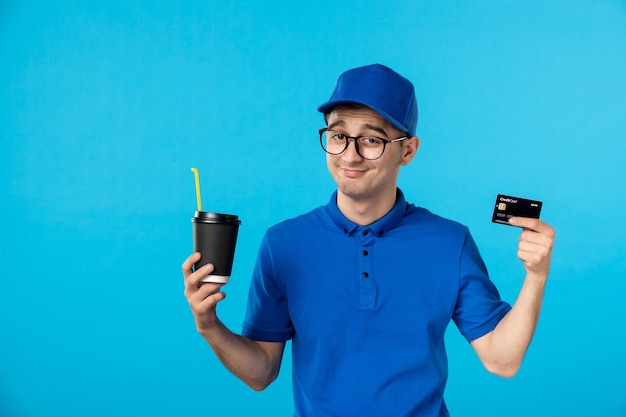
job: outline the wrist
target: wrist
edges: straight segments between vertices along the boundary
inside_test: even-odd
[[[210,336],[212,332],[213,332],[218,328],[221,323],[215,314],[211,315],[212,316],[198,317],[196,319],[196,329],[199,334],[206,338]]]
[[[545,287],[547,281],[548,273],[547,271],[543,272],[527,271],[525,279],[525,282],[541,288]]]

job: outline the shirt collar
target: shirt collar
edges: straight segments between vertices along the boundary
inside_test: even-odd
[[[364,226],[360,226],[347,218],[343,214],[339,209],[337,205],[337,190],[332,195],[329,203],[327,206],[327,211],[334,224],[344,233],[350,235],[361,230],[368,229],[376,236],[381,236],[396,226],[402,219],[406,211],[407,204],[403,192],[397,188],[396,198],[396,202],[390,211],[384,216],[370,225]]]

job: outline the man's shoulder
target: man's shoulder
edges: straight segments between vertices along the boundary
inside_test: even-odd
[[[463,234],[467,232],[468,228],[463,224],[459,222],[434,213],[428,209],[408,203],[406,212],[403,221],[405,225],[442,231],[447,231],[451,233],[459,233]]]
[[[275,224],[267,229],[268,234],[300,233],[306,230],[310,227],[318,227],[325,223],[326,214],[324,212],[326,206],[321,206],[305,213],[286,219]]]

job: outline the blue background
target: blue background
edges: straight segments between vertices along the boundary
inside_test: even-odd
[[[329,97],[338,74],[349,68],[379,61],[414,81],[420,110],[418,134],[423,142],[414,162],[402,170],[399,183],[410,201],[469,225],[503,298],[514,302],[524,273],[516,254],[518,230],[489,222],[497,192],[545,201],[542,217],[558,230],[551,275],[537,332],[520,373],[510,381],[488,374],[453,325],[447,335],[451,369],[446,398],[453,416],[626,416],[624,309],[620,300],[625,288],[625,184],[626,6],[625,1],[327,1],[6,1],[0,2],[0,258],[0,416],[289,416],[292,410],[289,352],[278,380],[263,393],[254,393],[223,368],[196,331],[184,296],[180,264],[191,251],[191,218],[196,204],[191,166],[200,169],[204,209],[238,214],[243,220],[228,299],[218,307],[224,323],[239,332],[258,243],[268,226],[326,203],[334,187],[315,131],[325,124],[314,108]]]

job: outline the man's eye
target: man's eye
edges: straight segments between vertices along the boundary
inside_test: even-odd
[[[375,146],[381,144],[382,144],[382,140],[380,138],[374,137],[362,137],[361,142],[363,144],[369,146]]]
[[[339,141],[344,141],[346,140],[346,136],[342,133],[336,132],[334,132],[331,139]]]

